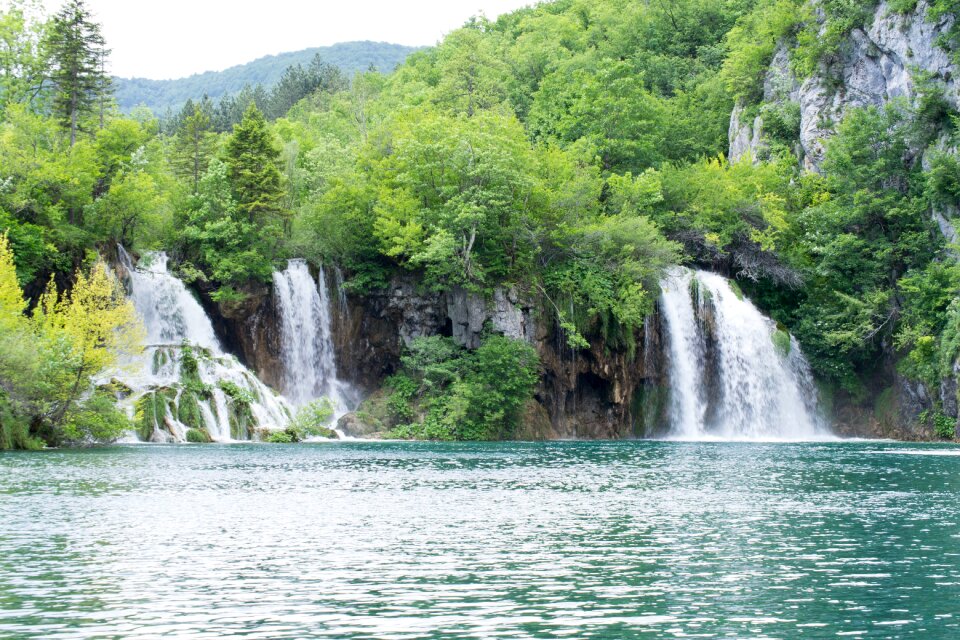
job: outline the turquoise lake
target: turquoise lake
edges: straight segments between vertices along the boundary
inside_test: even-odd
[[[600,638],[960,638],[960,446],[871,442],[785,444],[646,442],[518,444],[346,443],[290,445],[119,446],[99,449],[0,454],[0,637],[5,638]]]

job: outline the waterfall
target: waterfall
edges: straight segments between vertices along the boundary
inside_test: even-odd
[[[214,441],[228,441],[254,438],[259,430],[275,430],[284,428],[290,420],[290,406],[231,355],[224,352],[216,337],[210,320],[198,302],[181,281],[167,272],[167,256],[161,252],[146,254],[140,265],[136,265],[123,247],[117,247],[127,292],[146,328],[147,339],[144,351],[135,361],[122,363],[115,376],[130,391],[124,402],[137,418],[139,439],[155,441],[185,441],[190,429],[201,431]]]
[[[705,427],[704,421],[706,408],[702,366],[705,350],[702,332],[694,312],[691,287],[693,280],[692,272],[686,269],[670,271],[662,284],[661,307],[667,329],[670,387],[669,412],[673,433],[680,436],[694,438],[704,435]]]
[[[311,276],[306,261],[299,259],[289,260],[286,270],[273,273],[274,288],[281,324],[281,358],[284,369],[284,393],[295,405],[302,405],[321,397],[327,397],[335,405],[334,421],[351,409],[352,402],[350,386],[338,379],[331,324],[331,302],[325,274],[321,267],[316,282]]]
[[[725,278],[709,272],[675,268],[668,273],[662,284],[660,307],[666,329],[670,397],[668,410],[671,436],[684,439],[716,438],[735,439],[808,439],[830,435],[822,424],[816,405],[816,391],[808,364],[796,340],[759,311],[751,302],[734,290]]]

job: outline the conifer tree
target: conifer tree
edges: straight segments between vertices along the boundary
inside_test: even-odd
[[[234,131],[226,146],[226,158],[233,195],[240,213],[245,214],[249,223],[268,225],[285,217],[281,203],[284,193],[281,173],[278,167],[280,152],[269,129],[262,113],[253,102],[245,111],[242,122],[234,127]]]
[[[174,143],[173,165],[179,176],[192,180],[194,194],[198,191],[200,178],[205,174],[214,150],[216,141],[213,133],[211,116],[212,108],[209,98],[205,97],[203,101],[198,104],[189,99],[178,117],[179,123]]]
[[[69,130],[71,146],[75,144],[78,131],[82,130],[84,117],[91,113],[98,98],[109,92],[109,84],[105,79],[105,59],[108,54],[99,24],[94,22],[84,0],[69,0],[54,17],[47,44],[52,66],[51,76],[54,86],[53,110],[64,129]]]

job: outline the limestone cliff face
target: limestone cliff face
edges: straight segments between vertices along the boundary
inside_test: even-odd
[[[418,336],[441,335],[451,336],[460,345],[470,348],[479,346],[484,326],[509,337],[528,341],[538,350],[543,368],[543,377],[535,393],[536,406],[530,407],[520,437],[525,439],[620,438],[641,435],[635,431],[634,401],[639,390],[660,371],[654,358],[644,359],[643,353],[609,352],[599,339],[592,342],[590,349],[574,352],[557,335],[538,301],[513,289],[497,288],[489,299],[459,288],[443,293],[423,291],[412,277],[402,277],[394,280],[387,289],[363,296],[347,295],[340,311],[333,316],[339,375],[368,393],[373,392],[385,376],[398,369],[403,346]]]
[[[824,142],[833,132],[833,127],[851,107],[880,106],[895,98],[915,96],[918,74],[925,74],[943,84],[946,99],[956,108],[960,103],[960,88],[950,56],[937,42],[953,26],[954,17],[946,15],[937,21],[927,20],[928,2],[920,0],[912,12],[898,15],[885,0],[877,5],[870,23],[864,28],[855,28],[832,59],[824,61],[814,75],[800,82],[791,71],[787,44],[780,45],[771,63],[764,81],[764,102],[792,101],[800,105],[800,142],[805,168],[818,171],[824,156]],[[735,162],[749,152],[755,157],[763,157],[763,120],[759,117],[744,123],[742,104],[731,115],[729,158]]]
[[[815,74],[807,79],[798,79],[792,71],[788,43],[782,43],[776,51],[764,78],[763,103],[777,105],[793,103],[799,107],[800,128],[796,151],[803,168],[820,173],[827,142],[846,113],[853,108],[884,105],[899,98],[910,99],[916,96],[918,81],[923,75],[939,84],[949,105],[960,108],[960,80],[948,53],[937,41],[952,28],[955,16],[945,15],[935,22],[928,19],[929,2],[920,0],[912,12],[901,14],[894,12],[887,0],[883,0],[876,7],[867,25],[853,30],[834,56],[823,61]],[[939,389],[930,389],[897,375],[894,363],[895,355],[891,346],[872,408],[841,398],[834,407],[834,423],[838,433],[846,435],[891,437],[908,440],[933,439],[933,427],[918,418],[938,404],[946,415],[957,417],[957,376],[943,380]],[[765,157],[768,148],[762,115],[746,118],[747,109],[739,103],[731,115],[729,135],[729,157],[734,163],[749,154],[756,161]],[[948,242],[956,243],[959,237],[955,226],[960,210],[957,205],[945,204],[931,209],[931,216]],[[930,168],[930,149],[910,149],[911,156],[925,169]],[[932,147],[938,151],[957,152],[943,136]]]
[[[425,290],[414,276],[398,276],[384,289],[359,295],[339,290],[331,291],[332,325],[339,377],[351,383],[363,396],[377,392],[384,379],[398,369],[404,346],[418,336],[446,335],[467,348],[476,348],[486,327],[510,337],[527,341],[537,348],[543,367],[543,376],[518,437],[525,439],[603,439],[641,437],[659,418],[649,401],[665,397],[658,322],[651,319],[645,332],[637,336],[635,351],[611,350],[598,338],[592,339],[590,349],[573,351],[558,334],[537,299],[512,289],[498,288],[489,298],[458,288],[442,293]],[[282,383],[280,320],[273,292],[268,286],[254,292],[241,307],[226,310],[206,301],[221,340],[267,383],[280,390]],[[339,282],[336,272],[330,269],[326,282]]]

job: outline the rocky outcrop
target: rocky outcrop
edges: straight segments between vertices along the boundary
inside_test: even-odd
[[[763,139],[763,118],[757,114],[752,120],[745,118],[745,107],[741,104],[737,104],[731,114],[729,133],[729,160],[733,163],[739,162],[746,157],[750,157],[755,164],[761,159],[766,146]]]
[[[911,98],[916,93],[918,74],[923,74],[943,85],[945,99],[954,107],[960,106],[960,88],[950,56],[937,42],[952,27],[954,18],[946,14],[936,21],[927,20],[928,2],[920,0],[912,12],[897,14],[886,0],[877,5],[872,19],[865,28],[854,28],[835,55],[822,62],[816,74],[800,83],[791,71],[787,44],[780,45],[764,79],[764,102],[792,101],[799,104],[801,117],[800,138],[804,167],[818,172],[824,157],[825,142],[849,108],[883,105],[899,97]],[[743,123],[744,108],[741,104],[731,117],[729,156],[734,162],[749,152],[757,158],[763,145],[762,118]]]
[[[200,299],[213,325],[218,338],[228,352],[235,354],[242,363],[255,372],[259,379],[274,389],[281,389],[283,381],[283,367],[280,357],[280,323],[272,289],[264,285],[247,291],[243,302],[229,306],[215,303],[201,291]]]
[[[612,349],[597,336],[586,350],[571,350],[536,297],[511,288],[498,288],[488,297],[458,287],[442,293],[425,289],[414,276],[397,276],[386,288],[359,295],[339,289],[331,324],[340,378],[352,384],[364,395],[377,394],[384,379],[399,369],[404,346],[419,336],[446,335],[467,348],[478,347],[485,330],[530,342],[539,351],[544,373],[535,394],[535,402],[527,407],[521,437],[529,439],[595,438],[619,438],[639,436],[655,419],[642,399],[663,396],[662,368],[659,357],[657,322],[648,323],[648,330],[635,336],[636,349]],[[280,321],[273,292],[266,287],[237,307],[225,310],[210,303],[214,324],[226,347],[239,355],[267,384],[279,389],[284,376],[280,356]],[[353,435],[370,435],[369,425],[351,415],[342,424]],[[336,272],[327,273],[327,282],[339,282]]]
[[[645,361],[632,351],[611,351],[598,337],[587,350],[572,351],[557,333],[539,301],[514,289],[497,288],[489,298],[457,287],[443,294],[419,289],[414,279],[402,276],[394,280],[387,289],[361,296],[347,295],[347,313],[336,314],[333,327],[341,376],[369,392],[373,392],[385,376],[398,369],[403,346],[418,336],[446,335],[467,348],[478,347],[484,330],[491,330],[515,339],[526,340],[537,348],[543,367],[542,380],[535,393],[535,403],[526,409],[523,431],[517,436],[529,439],[595,438],[618,438],[634,436],[634,400],[639,388],[656,373],[653,360]]]

